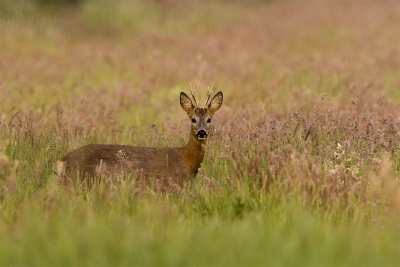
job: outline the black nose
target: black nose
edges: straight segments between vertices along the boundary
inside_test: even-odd
[[[201,139],[205,139],[207,136],[207,132],[204,130],[199,130],[197,133],[197,138]]]

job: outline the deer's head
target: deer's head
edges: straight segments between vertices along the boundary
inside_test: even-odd
[[[221,107],[223,100],[223,95],[221,91],[214,95],[214,96],[210,101],[211,92],[210,88],[209,93],[207,99],[203,105],[199,105],[197,100],[194,94],[193,87],[191,84],[191,92],[193,100],[189,97],[183,92],[181,92],[180,97],[180,102],[182,109],[186,111],[191,121],[191,130],[198,140],[207,140],[208,132],[212,118],[215,112]]]

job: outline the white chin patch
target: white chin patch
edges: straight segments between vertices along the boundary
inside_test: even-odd
[[[206,137],[197,137],[198,140],[206,140],[208,138]]]

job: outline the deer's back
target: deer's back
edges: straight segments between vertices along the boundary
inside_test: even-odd
[[[94,176],[103,170],[110,172],[125,173],[134,173],[138,171],[142,171],[146,177],[149,176],[157,178],[170,178],[176,182],[181,183],[188,179],[193,178],[191,172],[185,166],[182,154],[178,148],[159,148],[137,147],[125,145],[117,145],[89,144],[81,147],[69,153],[58,161],[58,174],[62,173],[70,177],[79,175],[82,176]]]

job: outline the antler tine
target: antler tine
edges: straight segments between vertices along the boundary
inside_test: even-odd
[[[206,107],[208,104],[208,102],[210,98],[213,88],[212,86],[210,87],[209,85],[208,89],[209,89],[207,98],[204,104]]]
[[[194,89],[194,87],[192,83],[190,83],[190,88],[192,97],[195,102],[197,108],[198,106],[198,102],[195,96]]]

